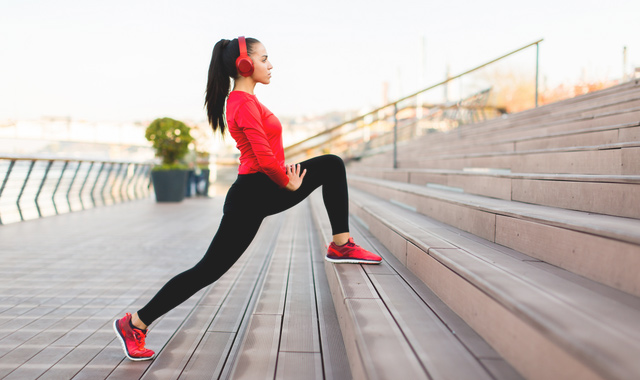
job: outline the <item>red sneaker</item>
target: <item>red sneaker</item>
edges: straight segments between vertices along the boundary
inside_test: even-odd
[[[328,252],[325,258],[328,261],[336,263],[350,263],[373,264],[379,264],[383,258],[362,248],[354,243],[353,238],[350,238],[346,244],[339,246],[332,242],[328,248]]]
[[[126,314],[123,318],[114,320],[113,328],[123,347],[125,355],[131,360],[136,361],[151,360],[155,355],[154,351],[145,348],[145,338],[148,331],[130,327],[131,316],[130,312]]]

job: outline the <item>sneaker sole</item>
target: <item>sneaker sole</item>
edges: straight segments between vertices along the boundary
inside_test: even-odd
[[[325,255],[325,260],[333,263],[337,263],[360,264],[379,264],[382,262],[380,261],[367,260],[359,259],[332,259],[326,256]]]
[[[118,329],[117,324],[118,320],[116,319],[113,324],[113,328],[120,342],[124,352],[125,356],[129,359],[133,361],[144,361],[153,359],[155,357],[155,353],[153,356],[144,358],[130,356],[127,350],[125,341]]]

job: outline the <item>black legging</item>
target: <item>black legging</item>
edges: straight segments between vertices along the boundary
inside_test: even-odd
[[[167,282],[153,298],[138,313],[139,318],[148,325],[167,312],[179,305],[201,289],[217,280],[235,263],[248,247],[257,233],[262,221],[266,217],[286,210],[302,201],[321,185],[324,203],[331,223],[333,235],[348,232],[348,194],[345,167],[341,158],[334,155],[324,155],[300,162],[301,170],[308,169],[301,186],[294,192],[279,187],[264,173],[240,175],[228,191],[223,209],[224,213],[218,230],[204,257],[193,267],[177,275]]]

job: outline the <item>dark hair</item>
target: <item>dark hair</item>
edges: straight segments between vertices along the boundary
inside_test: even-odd
[[[217,42],[213,49],[211,61],[208,73],[208,79],[205,98],[205,105],[207,112],[208,120],[214,131],[220,130],[223,135],[227,126],[225,116],[225,102],[230,90],[231,83],[230,78],[237,79],[239,75],[236,68],[235,63],[240,54],[238,38],[231,40],[223,39]],[[258,39],[251,38],[246,38],[247,52],[250,55],[253,51],[254,44],[259,43]]]

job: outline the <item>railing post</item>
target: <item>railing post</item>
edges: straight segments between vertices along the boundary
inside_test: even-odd
[[[100,176],[103,170],[105,164],[106,163],[102,162],[100,167],[96,176],[96,178],[92,187],[90,195],[91,195],[91,199],[94,207],[97,207],[94,195],[96,187],[100,178]]]
[[[101,187],[100,194],[102,199],[103,205],[107,205],[106,200],[104,194],[105,190],[109,184],[111,173],[115,164],[116,163],[109,163],[109,168],[106,175],[105,181],[102,188]]]
[[[397,157],[397,143],[398,135],[397,137],[398,131],[398,117],[397,119],[398,108],[397,103],[394,103],[394,111],[393,118],[394,122],[393,133],[393,167],[394,169],[398,168]]]
[[[64,175],[64,173],[68,165],[69,161],[65,161],[65,162],[61,171],[60,176],[58,180],[52,195],[52,202],[57,216],[59,214],[56,203],[55,202],[55,196]]]
[[[35,204],[37,209],[38,215],[41,219],[42,215],[41,210],[39,206],[38,199],[42,189],[46,180],[51,167],[52,166],[54,161],[50,160],[46,167],[45,172],[42,179],[37,192],[35,196]]]
[[[147,183],[146,190],[147,196],[150,196],[150,192],[153,186],[152,172],[153,166],[148,164],[146,173],[147,179]]]
[[[90,174],[93,166],[94,164],[94,162],[92,160],[88,169],[80,189],[78,193],[81,206],[84,211],[85,208],[84,203],[82,199],[82,193]]]
[[[113,183],[110,187],[110,191],[111,198],[114,204],[118,202],[117,201],[115,197],[115,192],[118,192],[117,186],[119,177],[122,170],[124,164],[120,163],[116,172]]]
[[[141,175],[141,174],[144,170],[144,167],[140,164],[135,164],[134,173],[132,177],[132,179],[133,195],[135,199],[139,199],[141,197],[138,193],[139,182]]]
[[[142,178],[143,181],[142,186],[143,193],[145,197],[149,197],[150,195],[150,191],[152,184],[152,178],[151,171],[152,165],[147,164],[144,167]]]
[[[128,164],[127,167],[127,176],[129,179],[127,182],[125,189],[126,195],[127,200],[135,199],[135,191],[132,199],[132,194],[131,194],[134,181],[135,178],[137,174],[137,170],[138,166],[137,164]],[[129,174],[130,170],[131,171],[132,171],[130,177]]]
[[[69,208],[69,212],[73,211],[72,208],[70,201],[70,196],[71,190],[76,178],[81,166],[81,162],[79,161],[78,160],[78,165],[75,172],[74,171],[74,176],[73,176],[70,184],[66,194],[67,201]]]
[[[20,200],[26,187],[27,183],[29,179],[33,168],[35,164],[36,160],[32,160],[27,173],[26,177],[24,181],[21,189],[16,201],[17,208],[20,215],[21,221],[25,221],[20,207]]]
[[[536,43],[536,69],[535,90],[535,106],[537,109],[538,105],[538,97],[539,77],[539,43],[540,42]]]
[[[11,160],[4,179],[2,185],[2,187],[0,187],[0,199],[8,181],[10,175],[15,164],[16,160]],[[0,217],[0,225],[2,225],[2,220]]]
[[[122,176],[122,181],[120,185],[119,191],[122,203],[123,201],[130,199],[127,191],[130,180],[130,178],[128,182],[127,179],[129,176],[129,172],[130,164],[128,163],[123,163],[121,164],[125,167],[124,168]],[[125,192],[122,191],[124,190]]]

